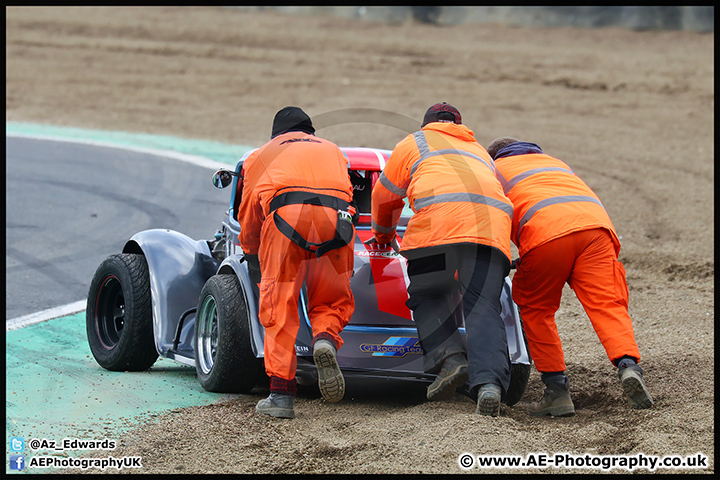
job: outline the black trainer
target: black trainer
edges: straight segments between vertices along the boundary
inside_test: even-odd
[[[499,385],[488,383],[480,386],[478,393],[476,412],[477,414],[495,417],[499,416],[500,410],[501,395],[502,391]]]

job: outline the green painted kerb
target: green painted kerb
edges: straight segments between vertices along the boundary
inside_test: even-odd
[[[235,145],[212,141],[176,138],[177,137],[85,129],[69,127],[63,127],[17,122],[6,122],[6,134],[14,134],[57,137],[116,144],[122,146],[151,148],[161,150],[168,150],[205,157],[213,160],[231,165],[236,165],[238,160],[249,150],[255,147],[243,145]]]
[[[221,395],[205,391],[197,380],[194,368],[161,358],[147,372],[110,372],[99,366],[91,354],[86,338],[85,323],[85,311],[74,315],[45,322],[6,332],[6,438],[8,442],[12,436],[60,441],[64,438],[97,439],[117,439],[117,435],[142,423],[144,417],[172,409],[209,404],[219,399]]]

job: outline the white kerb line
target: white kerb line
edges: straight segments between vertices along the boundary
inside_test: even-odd
[[[87,302],[86,300],[82,300],[67,305],[51,308],[43,311],[30,314],[12,319],[6,321],[6,331],[18,329],[33,324],[81,312],[85,310]]]

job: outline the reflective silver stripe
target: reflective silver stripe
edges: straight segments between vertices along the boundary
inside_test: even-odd
[[[429,146],[423,131],[416,131],[413,135],[420,154],[421,156],[421,160],[428,156],[430,152],[429,151]]]
[[[415,173],[420,163],[427,159],[432,157],[453,154],[469,157],[481,162],[490,169],[494,174],[495,168],[493,164],[489,164],[485,159],[473,153],[466,151],[452,148],[438,150],[430,152],[426,137],[422,131],[414,132],[414,136],[416,144],[420,153],[420,158],[411,166],[411,177]]]
[[[512,218],[513,212],[513,206],[509,204],[490,197],[478,194],[464,192],[462,193],[446,193],[418,199],[414,202],[414,207],[416,211],[431,205],[440,203],[459,202],[467,202],[492,206],[501,210],[507,214]]]
[[[504,187],[507,182],[507,181],[500,171],[501,170],[495,170],[496,178],[497,178],[503,187]]]
[[[569,196],[562,196],[550,198],[538,202],[530,208],[520,220],[518,226],[518,237],[521,230],[528,221],[541,209],[548,206],[562,203],[579,202],[591,202],[599,205],[604,208],[601,202],[595,198],[588,196],[573,195]]]
[[[559,167],[544,167],[528,170],[520,174],[519,174],[507,181],[504,178],[500,181],[503,187],[504,193],[507,195],[510,190],[519,182],[535,174],[544,172],[555,171],[567,173],[574,175],[576,174],[572,170]]]
[[[377,224],[376,224],[374,220],[371,220],[371,228],[380,233],[381,233],[389,234],[395,232],[396,230],[397,225],[392,227],[384,227]]]
[[[405,197],[408,191],[397,186],[388,179],[384,174],[384,172],[382,172],[379,177],[379,182],[387,189],[392,193],[401,197]]]

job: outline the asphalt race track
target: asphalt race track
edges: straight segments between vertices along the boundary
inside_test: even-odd
[[[157,155],[95,145],[7,136],[6,145],[6,319],[12,319],[85,299],[95,269],[107,255],[121,252],[123,245],[134,233],[151,228],[166,228],[176,230],[196,239],[210,239],[221,224],[229,201],[229,190],[214,189],[211,180],[212,169]]]

